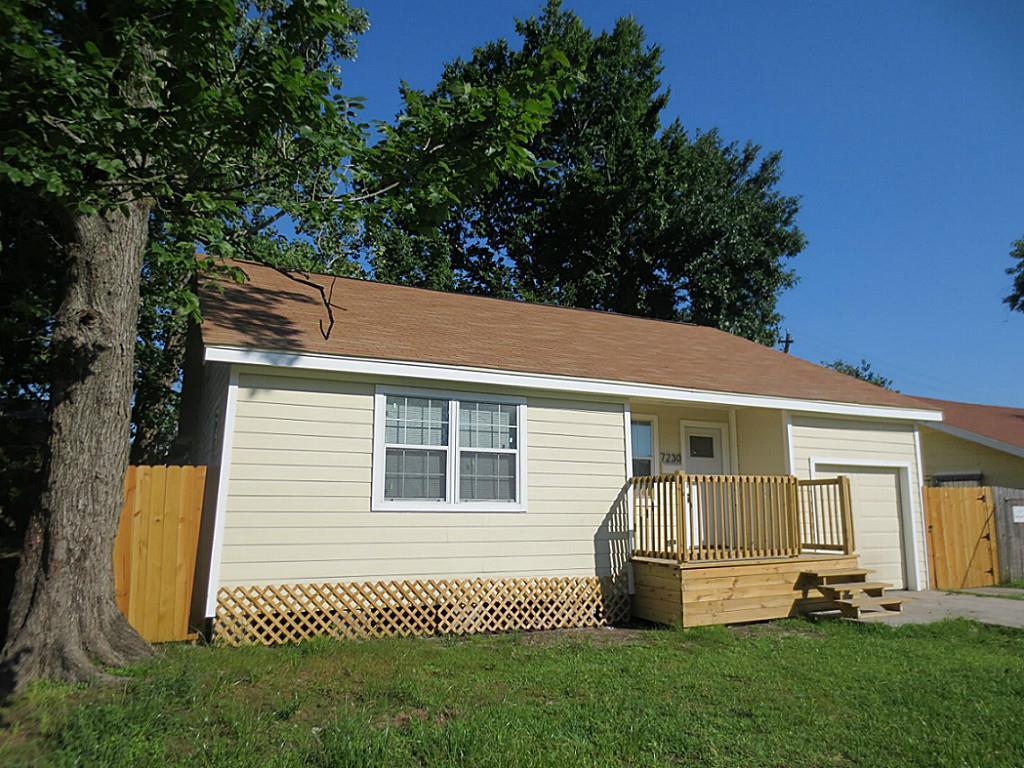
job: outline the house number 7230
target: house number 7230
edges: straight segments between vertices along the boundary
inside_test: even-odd
[[[681,464],[681,453],[660,453],[660,459],[662,463],[671,464]]]

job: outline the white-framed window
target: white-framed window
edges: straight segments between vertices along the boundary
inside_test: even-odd
[[[657,475],[659,463],[657,450],[658,443],[657,420],[652,416],[634,415],[631,419],[632,475],[639,477]]]
[[[525,447],[526,405],[524,398],[497,395],[417,389],[402,389],[380,386],[375,392],[373,466],[373,509],[399,511],[524,511],[526,507]]]

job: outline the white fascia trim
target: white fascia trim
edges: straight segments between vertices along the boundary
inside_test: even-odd
[[[1013,445],[944,423],[945,424],[928,424],[929,428],[963,439],[974,442],[989,448],[1010,454],[1017,457],[1024,458],[1024,448]]]
[[[604,380],[411,362],[302,353],[298,354],[228,347],[208,346],[205,350],[205,361],[285,368],[398,377],[613,396],[618,398],[631,397],[736,406],[784,409],[814,413],[918,421],[937,422],[942,420],[942,411],[796,399],[692,389]]]
[[[217,601],[217,594],[220,584],[220,574],[231,468],[231,460],[237,410],[238,378],[237,372],[233,366],[230,371],[226,399],[217,493],[214,514],[214,530],[211,551],[211,559],[207,591],[206,614],[207,618],[215,616]]]

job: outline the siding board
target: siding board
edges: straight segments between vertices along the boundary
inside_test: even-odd
[[[243,373],[239,377],[238,406],[221,567],[221,585],[264,584],[285,581],[326,581],[428,577],[607,575],[619,569],[625,548],[625,509],[621,501],[625,478],[625,443],[622,404],[528,397],[527,408],[528,512],[520,513],[431,512],[370,512],[374,385],[337,377]]]
[[[1024,459],[977,443],[924,427],[921,430],[921,444],[922,458],[927,476],[942,474],[959,474],[982,473],[982,485],[1024,488]]]

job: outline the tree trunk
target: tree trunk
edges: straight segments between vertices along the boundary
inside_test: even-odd
[[[123,498],[123,486],[129,450],[130,410],[142,254],[148,237],[149,202],[136,201],[104,214],[70,216],[68,223],[68,290],[57,313],[52,338],[51,427],[45,493],[28,526],[11,605],[8,635],[1,659],[6,686],[16,690],[37,677],[78,681],[108,677],[99,667],[122,665],[152,653],[150,647],[130,626],[115,604],[112,554]]]

